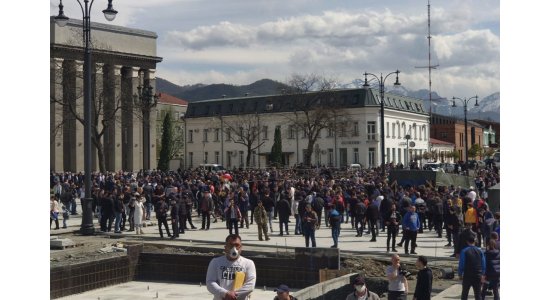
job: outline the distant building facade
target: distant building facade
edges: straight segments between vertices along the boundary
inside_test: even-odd
[[[228,168],[251,167],[265,167],[269,162],[268,156],[274,141],[274,132],[277,127],[281,129],[283,160],[283,165],[288,166],[298,165],[304,162],[308,140],[304,132],[299,132],[293,124],[296,109],[299,105],[291,95],[271,95],[269,96],[252,96],[199,101],[190,103],[185,117],[186,133],[186,168],[194,168],[203,163],[216,163]],[[375,167],[380,165],[382,158],[380,151],[380,100],[378,91],[369,89],[346,89],[333,91],[332,106],[341,108],[346,114],[346,120],[336,120],[346,125],[343,130],[327,128],[321,131],[311,154],[311,164],[321,166],[344,167],[356,162],[366,167]],[[385,128],[385,163],[407,164],[411,157],[419,157],[428,150],[429,142],[428,122],[429,115],[422,105],[422,100],[401,96],[385,92],[384,124]],[[260,147],[254,150],[249,165],[246,165],[247,148],[243,145],[235,142],[228,128],[238,120],[248,119],[259,132],[260,139],[255,141],[255,146],[263,142]],[[407,133],[411,136],[410,141],[415,141],[414,145],[407,154]]]
[[[436,114],[431,115],[430,137],[439,140],[454,144],[459,154],[459,160],[466,160],[466,153],[464,153],[465,147],[465,129],[464,120],[457,119],[453,117]],[[481,147],[485,147],[484,140],[483,126],[475,122],[468,121],[467,129],[468,139],[468,149],[471,149],[473,144],[477,144]]]
[[[432,161],[436,161],[444,163],[455,163],[454,157],[451,157],[451,153],[453,153],[455,149],[455,144],[448,142],[439,140],[434,138],[430,138],[430,147],[431,151],[429,151],[435,155],[432,157]]]
[[[138,86],[149,85],[155,88],[155,76],[156,64],[163,60],[156,55],[156,44],[157,36],[154,32],[91,22],[92,50],[92,99],[95,109],[92,123],[97,124],[98,132],[103,132],[98,141],[102,144],[106,171],[125,170],[140,170],[143,165],[142,123],[134,104]],[[79,120],[83,120],[83,65],[84,51],[82,43],[82,20],[70,19],[66,26],[60,28],[51,16],[50,21],[50,167],[52,171],[69,171],[78,172],[84,170],[84,128]],[[92,142],[92,171],[99,170],[98,152]],[[151,165],[156,161],[156,153],[152,142],[150,154]],[[155,126],[151,126],[151,142],[156,140]]]

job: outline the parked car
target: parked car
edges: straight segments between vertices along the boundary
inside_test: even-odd
[[[224,171],[225,169],[222,165],[216,164],[201,164],[200,163],[199,168],[204,169],[210,172]]]
[[[447,163],[443,163],[442,162],[441,167],[444,171],[444,172],[449,173],[454,173],[455,169],[455,164]]]
[[[439,163],[427,163],[423,165],[423,170],[440,171],[444,172],[443,168],[441,168],[441,164]]]

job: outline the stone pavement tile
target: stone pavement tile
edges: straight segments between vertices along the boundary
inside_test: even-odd
[[[151,282],[134,281],[107,287],[69,296],[60,298],[62,300],[83,300],[87,299],[108,300],[139,300],[162,299],[168,299],[209,300],[213,299],[213,295],[208,292],[206,286],[202,285],[185,283],[167,283]],[[276,295],[272,287],[265,290],[256,288],[252,295],[252,299],[271,299]]]

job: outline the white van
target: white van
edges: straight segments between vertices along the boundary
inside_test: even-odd
[[[198,168],[206,170],[210,172],[224,171],[225,169],[222,165],[216,164],[200,164]]]
[[[352,171],[360,171],[362,168],[360,164],[350,164],[349,170],[350,169]]]

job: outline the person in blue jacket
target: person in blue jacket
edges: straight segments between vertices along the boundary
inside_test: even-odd
[[[475,236],[471,235],[467,239],[467,245],[460,253],[458,272],[459,277],[462,281],[462,289],[461,300],[467,300],[470,288],[471,286],[474,291],[475,300],[482,300],[481,291],[481,286],[485,276],[486,270],[486,265],[485,256],[482,250],[475,246]]]
[[[405,254],[409,254],[409,241],[411,244],[411,250],[410,254],[418,254],[415,252],[416,244],[417,233],[420,227],[420,222],[418,214],[416,212],[416,208],[414,205],[410,205],[408,212],[404,216],[402,220],[402,227],[404,231],[405,245]]]

